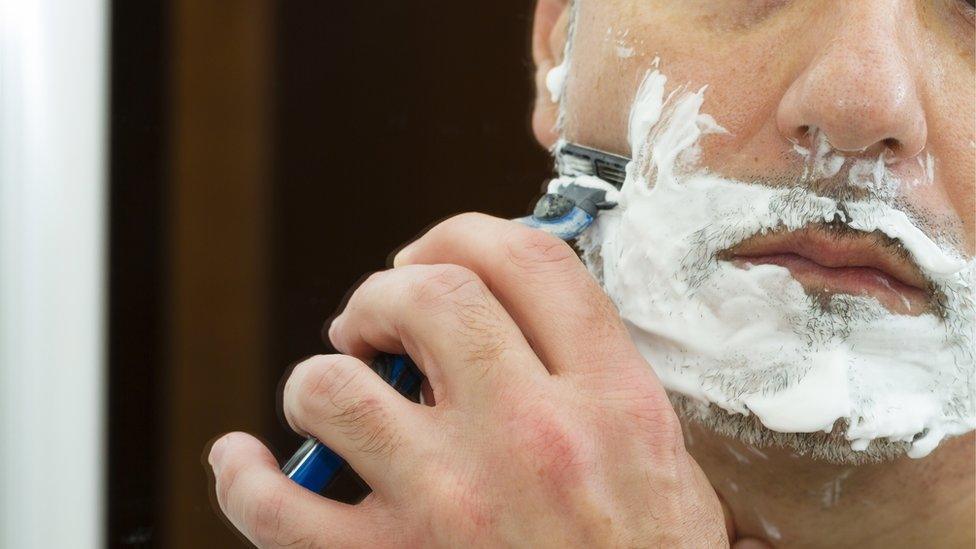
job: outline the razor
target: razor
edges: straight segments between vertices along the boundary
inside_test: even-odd
[[[559,186],[556,192],[544,195],[537,203],[531,216],[515,219],[528,226],[542,230],[567,241],[575,239],[594,222],[600,211],[611,209],[617,204],[607,200],[607,189],[570,182]],[[342,473],[349,469],[344,459],[313,437],[306,440],[282,468],[283,473],[301,486],[320,494],[326,491]],[[560,143],[555,150],[557,169],[563,178],[595,177],[621,190],[626,177],[626,168],[629,158],[571,143]],[[414,362],[408,356],[382,354],[373,361],[371,368],[402,395],[415,402],[419,402],[423,376]]]

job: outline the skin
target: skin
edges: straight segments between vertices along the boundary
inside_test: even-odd
[[[974,506],[973,439],[971,435],[950,440],[924,459],[901,458],[895,461],[863,465],[830,464],[797,457],[788,450],[773,448],[754,449],[738,441],[719,436],[690,422],[686,427],[688,448],[728,507],[735,524],[737,535],[762,538],[779,547],[974,547]]]
[[[298,433],[314,435],[344,456],[375,490],[361,505],[348,506],[313,495],[283,477],[271,452],[251,436],[235,432],[216,440],[209,454],[221,511],[257,546],[564,546],[568,545],[697,547],[816,546],[974,546],[973,436],[949,440],[928,458],[854,467],[816,463],[777,449],[751,449],[690,424],[683,428],[654,372],[635,350],[615,310],[568,245],[542,233],[487,216],[468,214],[443,222],[398,255],[393,269],[374,275],[355,291],[328,336],[342,355],[314,357],[295,368],[284,388],[285,416]],[[833,145],[868,156],[890,148],[895,169],[912,170],[917,155],[930,153],[938,159],[934,182],[902,191],[903,201],[921,208],[971,256],[973,252],[974,156],[973,21],[963,2],[944,0],[682,0],[583,0],[575,41],[573,66],[564,98],[566,138],[626,154],[626,118],[636,85],[655,55],[672,84],[710,85],[703,108],[731,133],[705,139],[702,158],[710,168],[744,180],[794,177],[799,169],[790,140],[805,140],[807,126],[820,127]],[[562,60],[569,16],[563,0],[540,0],[532,39],[540,90],[532,125],[546,147],[555,141],[558,109],[542,86],[547,72]],[[430,380],[433,406],[419,406],[402,399],[364,365],[377,352],[410,353]],[[635,52],[628,58],[617,56],[618,37]]]

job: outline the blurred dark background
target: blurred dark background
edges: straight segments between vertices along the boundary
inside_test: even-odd
[[[279,417],[278,391],[282,376],[297,359],[328,350],[319,337],[321,328],[362,275],[385,267],[392,252],[436,221],[469,209],[509,217],[527,213],[550,169],[549,157],[531,138],[529,115],[534,93],[529,49],[532,1],[376,0],[369,2],[324,2],[320,0],[118,0],[112,10],[111,232],[109,538],[113,546],[146,547],[234,546],[241,543],[218,518],[210,499],[204,452],[213,437],[231,430],[247,430],[266,440],[280,460],[291,454],[300,442]]]

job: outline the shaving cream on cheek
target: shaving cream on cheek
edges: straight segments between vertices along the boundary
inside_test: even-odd
[[[700,112],[706,90],[665,92],[666,78],[656,67],[646,75],[632,107],[629,137],[634,156],[615,209],[603,213],[579,242],[585,258],[616,304],[637,345],[668,389],[737,414],[754,414],[769,430],[798,433],[831,431],[838,420],[847,420],[846,436],[857,451],[876,439],[913,442],[910,456],[926,456],[945,436],[964,433],[976,427],[974,406],[973,315],[974,263],[932,241],[902,212],[877,199],[840,203],[799,188],[776,188],[728,179],[700,168],[698,142],[703,134],[725,131],[709,116]],[[752,236],[776,229],[794,229],[840,219],[852,230],[879,231],[900,242],[945,298],[942,315],[896,316],[867,296],[834,295],[815,300],[783,267],[767,264],[744,269],[717,259],[719,253]]]

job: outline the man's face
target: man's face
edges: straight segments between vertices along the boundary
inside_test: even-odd
[[[580,0],[573,35],[570,71],[561,100],[563,139],[640,158],[628,141],[635,95],[652,68],[666,78],[663,126],[673,125],[666,110],[705,86],[699,113],[710,115],[723,131],[708,131],[696,141],[694,154],[678,164],[677,187],[707,189],[662,209],[663,190],[642,211],[629,199],[590,239],[591,257],[616,246],[654,225],[641,219],[658,212],[674,229],[672,242],[655,243],[682,260],[708,249],[701,262],[655,272],[656,252],[629,259],[615,250],[608,289],[635,333],[652,332],[644,344],[657,369],[665,362],[676,371],[694,370],[698,386],[691,388],[687,376],[661,374],[681,391],[742,412],[773,405],[764,399],[806,378],[827,376],[808,390],[836,385],[824,380],[845,378],[850,396],[831,401],[834,415],[856,426],[901,422],[900,427],[861,430],[864,439],[893,435],[904,442],[940,426],[928,420],[906,428],[912,417],[963,418],[950,432],[961,432],[972,418],[973,357],[965,349],[971,342],[972,294],[964,289],[967,274],[939,268],[935,256],[971,260],[976,250],[974,202],[976,195],[976,95],[974,91],[974,23],[972,6],[962,0]],[[772,197],[756,211],[776,211],[778,223],[763,223],[761,231],[738,233],[728,219],[756,215],[754,205],[729,207],[745,193],[724,195],[693,175],[707,173],[733,182],[807,193]],[[779,324],[764,331],[803,341],[778,352],[784,358],[773,375],[760,337],[747,333],[771,319]],[[838,213],[800,227],[783,227],[784,211],[808,208],[814,197],[828,199]],[[688,356],[689,343],[668,330],[724,332],[723,346],[701,345],[701,352],[728,356]],[[886,399],[905,402],[918,397],[917,408],[885,419]],[[653,188],[659,171],[653,159],[646,159],[641,184]],[[798,284],[788,287],[755,267],[772,265]],[[755,299],[723,311],[723,307],[751,284]],[[955,385],[956,391],[928,402],[928,385]],[[886,351],[903,361],[889,373],[870,371],[887,363]],[[709,231],[736,235],[718,244],[702,236]],[[661,279],[680,279],[680,288],[658,291]],[[646,290],[645,304],[633,305],[634,288]],[[911,221],[900,230],[889,229],[898,215]],[[743,323],[746,313],[765,310],[771,312]],[[789,301],[799,293],[807,301],[800,307]],[[781,424],[775,430],[797,430],[796,424]],[[769,419],[799,413],[769,412]],[[704,221],[696,226],[687,219],[697,214]],[[660,222],[647,239],[662,234]]]
[[[930,153],[937,163],[932,185],[902,186],[898,197],[941,223],[970,257],[976,252],[974,221],[974,181],[976,94],[974,90],[974,25],[971,8],[964,0],[701,0],[581,0],[574,42],[573,70],[565,96],[564,136],[569,140],[628,154],[627,119],[636,88],[655,56],[672,86],[709,86],[702,111],[711,114],[729,133],[703,139],[704,163],[722,174],[744,180],[794,176],[803,170],[801,159],[794,152],[794,141],[804,141],[811,127],[821,128],[832,146],[848,150],[866,149],[861,155],[875,158],[883,145],[894,143],[895,163],[888,169],[915,177],[919,159]]]

